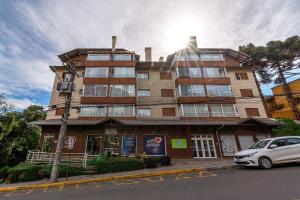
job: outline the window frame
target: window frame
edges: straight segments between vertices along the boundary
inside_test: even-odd
[[[109,96],[112,97],[135,97],[136,95],[136,86],[132,84],[111,84],[109,90]],[[116,92],[115,90],[113,94],[113,87],[119,87],[117,86],[122,86],[120,95],[117,95],[120,93],[116,93]],[[132,89],[133,93],[128,92],[131,91]],[[124,94],[128,94],[129,95],[124,95]],[[128,87],[132,87],[131,89]],[[129,90],[126,90],[127,89]]]
[[[203,78],[228,78],[226,68],[227,67],[223,67],[213,66],[211,67],[205,67],[201,68],[203,69]],[[207,75],[210,74],[206,72],[206,69],[218,69],[218,76],[211,76]],[[224,75],[221,75],[220,70],[221,68],[224,72]]]
[[[138,97],[147,97],[151,96],[151,92],[150,89],[138,89],[137,94]],[[138,94],[141,92],[149,92],[149,95],[142,95]]]
[[[84,77],[87,78],[108,78],[109,76],[109,67],[86,67],[85,69],[85,73]],[[95,76],[93,75],[94,76],[89,76],[87,71],[89,70],[90,69],[96,70]],[[103,70],[104,69],[106,70],[104,74],[106,75],[102,76],[102,75],[100,76],[101,73],[98,72],[101,70]]]
[[[137,116],[140,117],[151,117],[152,115],[151,108],[137,108]],[[144,110],[149,111],[149,114],[151,115],[142,115],[141,116],[140,111],[142,110],[146,111]]]
[[[112,67],[111,74],[112,77],[115,78],[135,78],[136,76],[135,67],[122,67],[118,66],[120,67]],[[118,75],[115,74],[116,70],[120,70],[121,69],[127,72],[129,69],[132,70],[133,74],[128,74],[130,73],[124,74],[122,74],[122,73]]]
[[[111,55],[109,54],[87,54],[86,60],[89,61],[110,61],[111,59]],[[98,59],[94,58],[95,59],[89,59],[90,56],[94,56],[95,57],[99,56],[99,58]],[[106,57],[104,56],[108,56],[108,59],[102,59],[104,58]]]
[[[137,79],[145,80],[149,79],[149,72],[138,72],[137,75]],[[139,77],[139,75],[146,75],[146,77],[142,76],[143,77]]]
[[[208,104],[182,104],[180,105],[181,109],[181,115],[184,117],[209,117],[209,111]],[[197,115],[186,115],[184,111],[184,106],[190,106],[193,105],[193,108],[195,112],[193,112]],[[204,115],[199,115],[199,113],[197,111],[196,105],[204,105],[204,109],[208,111],[204,113],[202,114]]]

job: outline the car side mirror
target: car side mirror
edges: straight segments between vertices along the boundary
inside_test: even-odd
[[[271,144],[270,146],[270,150],[271,149],[278,147],[279,146],[275,144]]]

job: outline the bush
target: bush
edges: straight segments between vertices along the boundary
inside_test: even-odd
[[[171,160],[170,156],[163,156],[161,157],[160,158],[160,164],[162,165],[166,165],[167,166],[171,165]]]
[[[146,168],[153,168],[157,167],[158,161],[157,157],[146,157],[148,158],[144,158],[144,163]]]
[[[5,166],[1,168],[0,171],[0,183],[4,182],[8,176],[9,167],[7,166]]]
[[[28,163],[23,162],[21,163],[20,163],[16,166],[11,168],[8,170],[9,176],[8,175],[10,182],[14,182],[21,181],[23,182],[28,181],[33,181],[38,179],[38,173],[37,173],[42,167],[35,164]]]
[[[143,160],[137,159],[126,159],[120,158],[122,159],[110,158],[103,158],[96,162],[96,165],[97,173],[101,173],[118,172],[135,170],[142,169],[144,168],[144,164]]]
[[[61,165],[59,171],[59,177],[66,177],[67,175],[67,170],[68,172],[68,176],[73,176],[80,175],[84,174],[84,169],[81,167],[75,167],[71,166],[67,167],[67,165]]]

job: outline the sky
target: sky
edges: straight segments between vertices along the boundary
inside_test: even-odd
[[[157,60],[160,56],[164,57],[185,46],[188,36],[195,35],[198,41],[198,47],[206,47],[231,48],[237,50],[239,45],[244,45],[251,42],[257,45],[263,45],[271,40],[283,40],[296,34],[300,35],[300,0],[181,0],[54,0],[0,0],[0,93],[5,94],[9,102],[13,103],[17,109],[23,109],[32,104],[49,105],[50,93],[53,86],[54,75],[49,69],[49,65],[61,64],[57,55],[75,48],[111,48],[111,36],[115,34],[118,38],[118,47],[136,51],[144,61],[144,47],[152,47],[153,60]],[[264,94],[271,94],[270,85],[266,85],[262,87]]]

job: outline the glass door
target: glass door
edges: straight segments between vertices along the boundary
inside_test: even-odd
[[[196,158],[216,158],[216,155],[214,143],[212,135],[193,135],[191,139],[192,140],[192,144],[193,156]]]
[[[86,149],[86,153],[90,155],[100,155],[101,153],[102,136],[100,135],[88,135]]]

